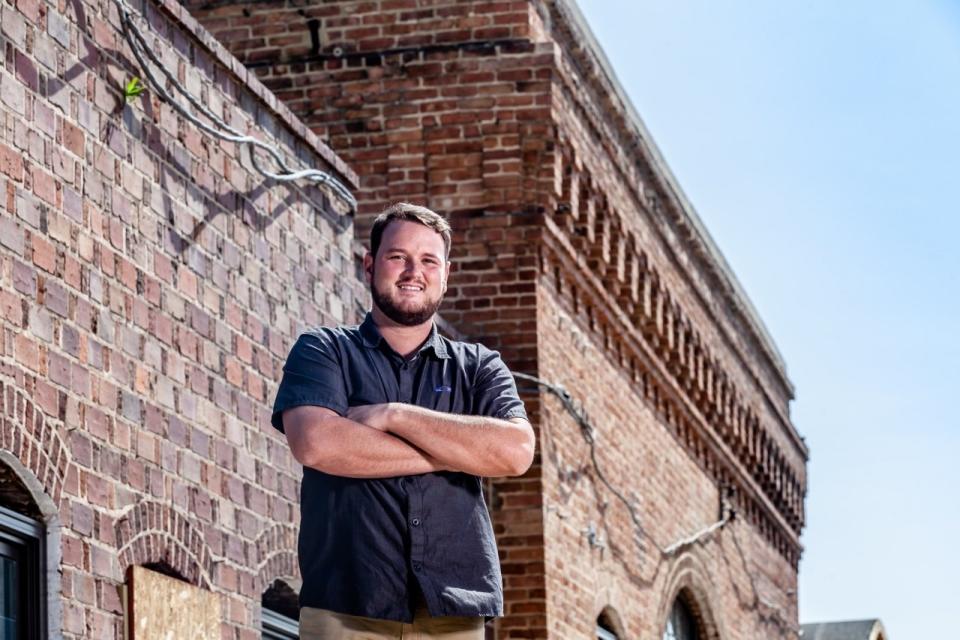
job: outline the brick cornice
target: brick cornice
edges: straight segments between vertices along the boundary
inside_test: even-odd
[[[636,149],[625,148],[616,134],[602,128],[610,125],[609,104],[598,105],[595,92],[582,87],[582,72],[560,64],[555,87],[566,103],[579,110],[578,120],[593,129],[601,148],[618,174],[612,179],[630,193],[634,204],[623,212],[610,207],[599,183],[591,174],[587,161],[576,156],[577,143],[559,120],[553,236],[569,249],[563,264],[585,282],[585,288],[604,302],[613,336],[632,336],[631,341],[648,346],[642,353],[661,370],[660,381],[683,401],[673,408],[689,407],[689,419],[700,435],[687,443],[697,455],[696,440],[718,441],[725,446],[712,449],[718,463],[728,459],[745,482],[738,482],[751,498],[746,508],[762,532],[795,563],[800,554],[799,536],[804,520],[806,446],[762,379],[771,369],[762,367],[758,371],[749,354],[743,352],[696,283],[692,271],[703,273],[703,265],[680,260],[672,244],[689,240],[689,236],[680,238],[675,228],[663,228],[667,218],[658,189],[649,187],[651,173],[657,172]],[[670,260],[669,267],[683,276],[712,326],[708,331],[678,301],[681,297],[667,287],[668,278],[659,273],[652,258],[639,248],[651,239],[638,240],[634,223],[623,216],[645,216],[655,232],[654,239]],[[703,336],[716,330],[747,376],[751,389],[742,389]],[[748,392],[765,404],[766,414],[746,400]],[[760,418],[773,415],[772,423]]]
[[[703,336],[706,328],[699,325],[679,301],[680,297],[668,285],[668,279],[645,251],[622,213],[609,206],[602,194],[589,185],[596,183],[587,171],[578,171],[573,152],[561,142],[558,149],[562,177],[554,219],[556,231],[564,236],[576,258],[571,264],[575,264],[595,281],[597,290],[606,290],[622,314],[622,331],[636,331],[651,346],[654,356],[662,361],[677,387],[690,397],[708,419],[716,424],[718,433],[735,442],[743,437],[743,430],[759,429],[760,444],[754,448],[750,442],[735,451],[752,464],[752,458],[766,455],[767,448],[777,449],[771,455],[780,463],[783,456],[795,461],[806,462],[806,448],[791,440],[794,451],[784,451],[773,434],[785,417],[774,411],[778,425],[761,422],[762,412],[748,400],[748,390],[739,388],[732,373]],[[805,471],[801,468],[788,468],[791,480],[803,488]],[[769,409],[770,400],[761,394]]]
[[[585,115],[581,119],[587,126],[596,127],[602,122],[605,128],[598,136],[614,167],[621,172],[621,182],[634,192],[642,213],[648,216],[659,234],[664,248],[678,266],[683,262],[677,258],[677,250],[694,257],[694,269],[706,276],[710,291],[718,292],[722,309],[715,309],[692,277],[687,276],[692,289],[696,291],[709,314],[729,313],[739,326],[737,334],[747,338],[779,385],[789,397],[793,398],[793,387],[787,376],[783,360],[745,293],[680,188],[615,76],[575,5],[567,0],[532,0],[546,12],[552,35],[564,52],[557,76],[562,86]],[[771,409],[780,414],[782,428],[806,456],[806,445],[775,401],[771,400]],[[751,360],[729,333],[718,317],[716,324],[733,350],[745,361]],[[766,383],[758,378],[757,385],[767,393]]]
[[[801,549],[799,534],[803,524],[803,497],[805,489],[798,477],[787,467],[786,459],[769,451],[772,441],[765,440],[754,412],[742,405],[736,410],[718,408],[706,393],[692,395],[679,371],[670,367],[682,357],[676,350],[665,352],[662,334],[646,334],[633,320],[629,305],[611,291],[604,280],[590,266],[587,255],[555,217],[546,219],[543,227],[541,277],[561,279],[554,288],[558,295],[585,312],[594,334],[603,337],[599,342],[607,348],[612,362],[629,370],[641,395],[650,403],[688,452],[717,483],[734,488],[733,498],[740,513],[754,524],[780,553],[794,565],[798,562]],[[728,396],[732,404],[737,393],[730,390]]]

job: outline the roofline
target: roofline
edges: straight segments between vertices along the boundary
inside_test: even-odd
[[[716,273],[729,288],[733,295],[736,309],[746,321],[757,341],[763,349],[765,354],[778,371],[792,398],[796,390],[789,379],[785,361],[765,324],[693,206],[683,191],[632,102],[624,90],[613,68],[585,18],[574,0],[547,0],[560,8],[562,13],[571,19],[575,28],[580,31],[590,52],[595,58],[629,117],[629,123],[635,130],[651,162],[654,175],[659,178],[676,202],[680,213],[693,231],[695,240],[699,241],[716,268]]]
[[[804,631],[814,632],[829,627],[841,627],[846,625],[865,624],[870,624],[869,640],[885,640],[889,637],[880,618],[867,618],[865,619],[858,619],[801,623],[801,639]],[[815,640],[815,638],[810,639]]]

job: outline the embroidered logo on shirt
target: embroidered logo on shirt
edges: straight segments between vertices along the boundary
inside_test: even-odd
[[[451,387],[446,385],[439,385],[435,387],[435,393],[440,393],[449,392],[451,391]]]

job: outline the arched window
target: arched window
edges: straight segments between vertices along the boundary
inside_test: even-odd
[[[608,611],[604,610],[597,619],[597,628],[596,632],[598,640],[619,640],[615,629],[615,625]]]
[[[262,639],[267,640],[290,640],[299,638],[298,626],[299,614],[298,594],[282,580],[276,580],[264,593],[262,597]]]
[[[0,637],[13,640],[45,637],[44,592],[44,529],[39,508],[13,471],[0,462]]]
[[[692,611],[681,595],[675,600],[668,618],[663,637],[663,640],[700,640],[701,636],[698,629],[697,623]]]

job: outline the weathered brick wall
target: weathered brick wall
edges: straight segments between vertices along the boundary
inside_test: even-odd
[[[561,381],[589,408],[606,443],[597,453],[623,491],[639,505],[643,530],[638,547],[622,506],[597,484],[596,472],[584,462],[584,443],[575,425],[548,395],[531,403],[540,426],[541,458],[525,479],[493,483],[493,511],[504,560],[508,616],[498,623],[497,637],[590,637],[600,610],[609,604],[627,636],[659,637],[674,597],[682,591],[698,612],[706,637],[794,637],[796,576],[805,489],[806,449],[788,418],[792,387],[771,341],[628,106],[570,5],[563,1],[471,2],[393,0],[343,1],[308,7],[286,2],[192,4],[192,9],[253,71],[357,169],[361,179],[359,228],[386,202],[403,196],[449,214],[457,229],[454,276],[445,315],[461,332],[500,348],[513,368]],[[657,549],[710,524],[719,517],[720,495],[727,490],[738,517],[710,541],[659,561]],[[605,550],[590,547],[585,531],[591,521],[608,542]]]
[[[120,591],[127,566],[161,562],[187,580],[222,594],[223,638],[259,638],[260,595],[276,577],[296,584],[295,538],[300,470],[269,423],[269,411],[284,359],[293,340],[306,325],[354,320],[367,295],[356,276],[352,219],[343,203],[317,188],[273,183],[252,172],[245,150],[207,138],[151,93],[124,106],[119,90],[135,72],[112,3],[74,0],[57,5],[37,0],[0,1],[0,45],[6,58],[0,73],[0,307],[0,441],[52,500],[59,518],[61,614],[50,631],[71,638],[122,638]],[[148,11],[150,40],[165,62],[213,111],[311,166],[337,170],[348,183],[354,175],[175,3],[138,5]]]
[[[532,7],[526,2],[437,2],[422,4],[408,1],[340,2],[301,6],[294,2],[244,3],[208,3],[192,0],[186,3],[213,35],[219,38],[285,103],[335,148],[347,150],[361,181],[362,213],[376,213],[384,202],[399,198],[430,199],[443,211],[512,207],[535,191],[546,172],[537,169],[531,160],[547,151],[544,145],[550,138],[549,87],[553,63],[551,46],[540,47],[529,38]],[[316,47],[308,47],[312,31],[317,34]]]
[[[575,310],[569,280],[559,285],[547,274],[541,281],[538,321],[542,376],[563,385],[582,403],[594,427],[599,470],[636,508],[641,526],[638,532],[625,505],[600,481],[579,427],[553,396],[543,400],[540,446],[543,470],[545,556],[549,630],[556,638],[587,638],[593,635],[597,617],[606,606],[617,612],[627,638],[658,638],[677,589],[672,585],[678,573],[694,566],[696,582],[687,585],[707,624],[721,628],[724,638],[759,638],[792,637],[783,626],[796,621],[796,568],[772,549],[745,520],[737,519],[712,539],[666,557],[661,551],[718,521],[720,500],[718,486],[699,459],[689,454],[678,433],[643,390],[642,380],[616,364],[618,345],[591,330],[587,300],[581,298]],[[595,529],[601,544],[591,545],[588,530]]]

